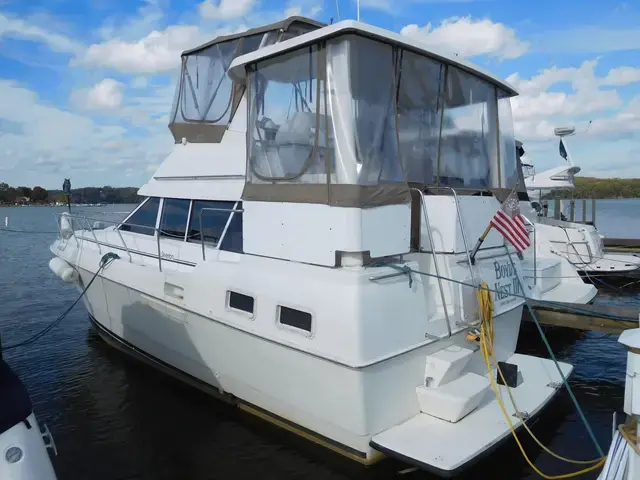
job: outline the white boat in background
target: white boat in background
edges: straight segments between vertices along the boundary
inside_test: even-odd
[[[572,365],[515,353],[523,309],[522,268],[514,250],[496,230],[489,233],[472,263],[469,243],[480,236],[518,179],[510,99],[517,92],[507,83],[457,57],[432,51],[411,38],[358,22],[344,21],[329,26],[294,16],[281,22],[218,39],[182,54],[182,72],[170,119],[176,147],[138,193],[147,198],[123,221],[106,227],[82,216],[60,214],[60,236],[51,247],[53,272],[82,289],[95,274],[99,275],[83,298],[94,324],[104,339],[158,368],[209,391],[217,391],[236,405],[366,465],[386,454],[447,477],[467,467],[512,435],[488,380],[489,372],[476,342],[481,308],[476,290],[483,281],[492,289],[495,357],[517,371],[511,391],[521,413],[540,414],[573,369]],[[120,257],[100,271],[98,266],[107,253]],[[523,423],[515,408],[507,407],[516,429]],[[507,395],[503,384],[498,397]]]
[[[559,212],[558,218],[548,216],[548,208],[544,197],[554,191],[575,189],[575,175],[580,171],[580,167],[574,165],[566,140],[567,136],[572,136],[576,131],[572,128],[560,127],[553,131],[559,137],[559,153],[566,163],[541,173],[537,173],[532,162],[526,158],[522,159],[525,186],[531,203],[528,208],[525,202],[521,202],[522,211],[536,226],[536,234],[550,243],[552,251],[564,257],[582,273],[586,275],[606,276],[624,276],[637,273],[640,266],[640,258],[630,255],[604,252],[603,237],[593,225],[568,221],[564,212]]]
[[[522,157],[525,152],[523,145],[518,141],[516,145],[519,178],[518,189],[518,195],[520,202],[520,210],[530,226],[530,236],[533,245],[525,251],[522,265],[525,279],[531,288],[531,297],[536,300],[583,304],[591,302],[597,294],[597,290],[594,285],[584,282],[577,268],[566,257],[559,255],[554,244],[547,237],[546,227],[542,227],[538,221],[537,213],[532,204],[526,187],[524,169],[527,165],[522,163]]]
[[[614,412],[614,424],[613,437],[606,461],[597,480],[640,480],[640,447],[638,440],[640,436],[640,429],[638,420],[640,419],[640,375],[640,328],[623,331],[618,340],[627,350],[627,360],[623,409],[627,416],[627,420],[624,424],[616,425],[616,416]]]
[[[26,389],[18,377],[4,360],[0,359],[0,456],[0,480],[56,480],[56,475],[48,451],[49,447],[57,454],[52,437],[46,425],[41,429],[35,416],[30,398]]]

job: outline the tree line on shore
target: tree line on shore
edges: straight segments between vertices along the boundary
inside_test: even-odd
[[[44,205],[67,202],[66,196],[62,190],[48,190],[39,186],[29,187],[21,186],[13,187],[5,183],[0,183],[0,204],[37,204]],[[117,187],[105,186],[103,187],[87,187],[72,189],[70,199],[72,203],[92,204],[107,203],[138,203],[141,199],[137,194],[138,187]]]
[[[588,198],[604,199],[611,198],[635,198],[640,197],[640,178],[610,178],[606,179],[590,177],[575,177],[575,189],[559,191],[557,196],[564,198],[575,198],[579,199]]]
[[[575,177],[576,188],[572,190],[567,190],[557,193],[563,198],[635,198],[640,197],[640,178],[613,178],[607,179],[588,177]],[[67,199],[62,190],[48,190],[39,186],[29,187],[21,186],[13,187],[5,183],[0,183],[0,204],[45,204],[66,203]],[[124,203],[133,204],[137,203],[142,199],[137,194],[137,187],[118,187],[104,186],[102,187],[84,187],[71,190],[71,202],[89,204],[110,203]]]

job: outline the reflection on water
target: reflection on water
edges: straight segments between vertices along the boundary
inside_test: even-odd
[[[26,383],[40,420],[48,424],[57,443],[59,455],[54,461],[60,480],[85,479],[228,479],[245,478],[380,479],[394,476],[408,466],[389,460],[366,469],[278,429],[154,371],[106,345],[91,328],[85,311],[78,306],[61,325],[35,344],[6,353],[6,359]],[[4,344],[11,344],[24,339],[50,322],[76,298],[76,291],[53,276],[47,265],[51,255],[48,248],[55,235],[26,235],[0,232],[0,304],[2,308],[0,330]],[[548,335],[558,358],[576,365],[572,386],[604,448],[608,448],[611,436],[612,411],[622,412],[624,382],[625,354],[614,336],[552,329]],[[562,455],[577,458],[594,458],[596,453],[567,395],[563,393],[532,427],[543,442]],[[500,479],[537,478],[522,460],[514,442],[510,442],[475,467],[464,477]],[[53,208],[2,208],[15,228],[54,230]],[[564,473],[574,468],[549,457],[531,441],[525,439],[524,446],[539,468],[550,474]],[[525,324],[519,342],[519,351],[546,356],[546,351],[535,329]],[[597,301],[632,304],[640,302],[640,288],[623,295],[602,293]],[[423,472],[409,472],[401,478],[434,478]],[[596,473],[582,477],[596,479]]]

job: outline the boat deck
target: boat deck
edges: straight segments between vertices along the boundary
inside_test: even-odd
[[[510,428],[491,389],[479,407],[457,423],[452,423],[421,413],[399,425],[374,436],[371,442],[372,447],[390,456],[425,469],[444,477],[454,476],[492,451],[504,440],[511,438]],[[518,365],[518,386],[510,390],[523,417],[531,417],[539,412],[559,390],[563,380],[552,360],[518,354],[514,354],[507,362]],[[515,411],[508,398],[505,386],[498,386],[507,411],[515,428],[520,427],[522,422],[514,415]],[[559,363],[566,378],[572,373],[574,367],[565,363]]]

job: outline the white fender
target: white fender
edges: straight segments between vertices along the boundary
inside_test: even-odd
[[[60,278],[66,283],[75,283],[78,281],[79,275],[76,269],[74,268],[64,260],[58,257],[54,257],[49,261],[49,266],[53,273],[57,275]]]

